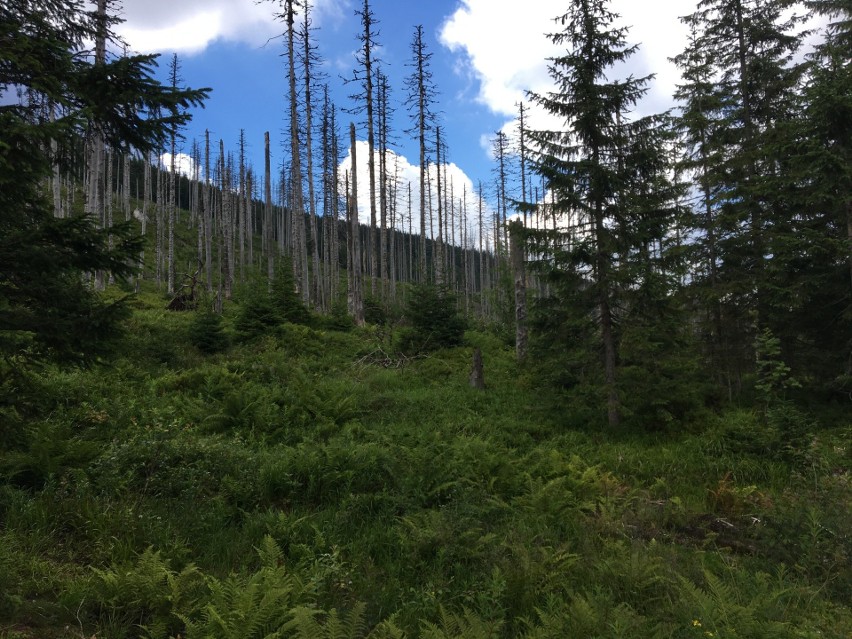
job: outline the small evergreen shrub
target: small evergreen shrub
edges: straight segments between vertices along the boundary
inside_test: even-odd
[[[281,323],[281,316],[279,310],[273,302],[265,282],[257,281],[246,287],[239,301],[240,303],[234,326],[237,336],[241,339],[247,341],[255,339],[271,332],[271,329]]]
[[[199,310],[189,328],[189,338],[192,344],[201,352],[206,355],[210,355],[224,351],[228,345],[228,339],[223,328],[221,315],[210,310]]]
[[[458,313],[455,296],[446,287],[423,284],[413,286],[405,311],[405,316],[411,326],[403,331],[399,339],[399,350],[406,353],[425,352],[462,345],[466,324],[464,318]]]
[[[339,300],[333,304],[330,314],[326,316],[321,316],[319,327],[328,330],[343,332],[349,332],[355,327],[355,323],[352,317],[348,313],[345,301]]]
[[[296,290],[296,283],[291,262],[287,260],[283,260],[278,263],[271,285],[270,297],[273,307],[283,321],[295,324],[311,324],[311,315]]]
[[[384,305],[380,299],[372,297],[366,297],[363,302],[364,310],[364,316],[366,323],[384,327],[388,322],[388,315]]]

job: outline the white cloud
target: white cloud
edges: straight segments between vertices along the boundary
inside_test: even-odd
[[[409,227],[408,185],[411,184],[411,223],[414,233],[419,233],[420,172],[419,165],[411,164],[406,157],[388,149],[387,160],[388,170],[391,176],[396,175],[398,180],[397,195],[397,227],[407,231]],[[478,214],[476,188],[471,179],[460,167],[450,162],[446,167],[447,180],[452,183],[452,192],[455,210],[459,211],[459,203],[464,197],[466,191],[467,214],[469,221],[469,238],[476,238],[475,219]],[[356,150],[358,161],[357,169],[359,222],[369,225],[370,221],[369,173],[368,164],[368,145],[366,141],[358,141]],[[429,179],[431,183],[434,235],[438,234],[437,217],[437,192],[436,188],[437,168],[434,164],[429,166]],[[342,193],[344,188],[343,183],[345,173],[351,170],[351,153],[348,153],[339,166]],[[427,234],[429,234],[429,202],[427,194]],[[378,178],[379,155],[377,151],[375,163]],[[460,244],[459,232],[457,227],[456,232],[456,243]],[[490,219],[490,208],[486,212],[486,219]],[[442,179],[444,175],[444,165],[441,165]],[[380,213],[377,209],[377,224]]]
[[[195,179],[195,169],[194,164],[190,155],[182,153],[177,153],[175,156],[175,168],[177,173]],[[170,153],[165,153],[160,156],[161,165],[165,171],[171,171],[171,161],[172,157]]]
[[[556,5],[564,5],[564,0],[541,0],[529,3],[519,12],[515,0],[462,0],[461,5],[442,26],[439,35],[440,42],[452,51],[467,58],[469,66],[480,82],[479,100],[497,114],[510,115],[515,112],[515,104],[524,98],[524,90],[537,88],[548,81],[545,59],[555,51],[543,34],[550,26],[549,20],[559,12]]]
[[[461,0],[461,5],[446,21],[440,31],[440,40],[443,45],[466,59],[468,67],[480,81],[479,101],[487,106],[496,114],[514,116],[517,112],[516,104],[525,98],[526,90],[544,93],[551,89],[552,83],[547,71],[547,58],[563,52],[564,48],[555,47],[544,34],[561,29],[552,19],[565,12],[566,0],[539,0],[527,3],[520,12],[516,0]],[[655,0],[652,5],[631,0],[612,0],[611,9],[622,16],[619,23],[631,26],[627,38],[628,44],[640,43],[640,50],[631,60],[626,71],[640,77],[655,71],[657,78],[646,101],[648,112],[668,108],[678,77],[677,70],[668,62],[668,58],[680,52],[685,42],[685,30],[677,18],[694,10],[695,0]]]
[[[269,39],[281,33],[282,25],[274,16],[281,11],[279,3],[271,1],[239,0],[124,0],[120,15],[126,21],[116,28],[116,32],[125,39],[133,51],[140,53],[152,53],[166,51],[175,51],[189,54],[201,52],[213,42],[220,39],[247,43],[259,47],[264,45]],[[314,23],[340,23],[351,0],[315,0],[313,14]]]

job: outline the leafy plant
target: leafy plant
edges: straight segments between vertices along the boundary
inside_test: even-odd
[[[424,622],[421,633],[421,639],[499,639],[502,621],[486,621],[468,609],[464,609],[461,613],[454,613],[441,606],[439,623]]]
[[[367,629],[365,618],[365,610],[366,606],[362,603],[358,603],[346,614],[341,614],[334,609],[327,613],[305,606],[300,606],[293,611],[293,619],[287,625],[288,636],[292,636],[298,639],[362,639],[366,637]]]
[[[288,635],[288,626],[294,617],[294,612],[302,597],[302,588],[297,578],[284,568],[284,558],[281,550],[270,536],[265,536],[257,551],[261,564],[260,568],[250,576],[231,575],[223,580],[212,577],[206,577],[210,596],[197,618],[184,614],[178,616],[186,625],[186,639],[282,639]]]
[[[780,340],[766,327],[757,337],[755,342],[756,364],[757,379],[755,385],[755,391],[765,410],[784,399],[788,390],[801,387],[800,383],[790,375],[791,369],[781,358],[781,351]]]
[[[178,571],[173,570],[159,552],[149,548],[140,554],[134,563],[114,565],[106,569],[93,568],[91,576],[78,583],[66,597],[69,608],[79,615],[84,613],[86,620],[99,628],[101,632],[114,636],[140,636],[144,630],[145,636],[158,639],[174,635],[183,629],[179,617],[193,614],[206,596],[204,578],[198,569],[191,564]]]

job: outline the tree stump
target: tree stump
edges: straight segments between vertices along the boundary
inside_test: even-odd
[[[473,351],[472,366],[469,378],[469,383],[471,387],[482,390],[485,386],[483,368],[483,361],[481,351],[478,347]]]

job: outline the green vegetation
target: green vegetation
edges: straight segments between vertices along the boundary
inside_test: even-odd
[[[387,347],[388,334],[371,327],[341,333],[282,322],[250,341],[236,339],[241,306],[229,303],[217,330],[193,313],[163,312],[164,298],[147,292],[137,299],[124,351],[104,370],[45,371],[27,409],[26,427],[13,432],[0,457],[0,636],[11,637],[546,637],[847,637],[852,630],[852,548],[849,506],[852,423],[827,412],[817,419],[778,401],[765,412],[733,409],[648,433],[608,433],[569,426],[577,416],[548,408],[530,374],[517,366],[511,349],[486,332],[466,332],[465,343],[391,368],[364,356]],[[483,349],[488,389],[479,392],[466,384],[473,346]],[[221,353],[207,354],[201,328],[234,344]]]
[[[852,637],[852,424],[848,410],[848,188],[848,124],[832,114],[848,102],[847,21],[833,23],[812,59],[838,63],[812,76],[804,106],[789,89],[799,76],[786,62],[797,44],[771,28],[782,19],[781,5],[704,0],[689,22],[694,37],[679,62],[685,74],[680,125],[700,191],[688,214],[668,156],[674,130],[666,117],[629,121],[627,110],[644,91],[645,79],[608,83],[606,69],[634,53],[602,0],[575,2],[552,39],[570,47],[550,68],[563,92],[534,99],[570,121],[568,132],[532,132],[531,164],[554,192],[553,221],[585,215],[588,232],[555,224],[527,230],[529,273],[506,263],[504,247],[457,258],[453,239],[408,252],[409,280],[377,277],[375,255],[359,260],[362,229],[306,229],[304,211],[272,206],[268,179],[261,228],[244,174],[237,191],[220,141],[220,184],[187,181],[191,211],[181,209],[158,171],[156,237],[131,218],[130,186],[114,190],[113,169],[130,174],[129,157],[114,162],[112,151],[154,151],[174,136],[207,91],[184,89],[164,88],[150,76],[153,56],[106,59],[107,3],[90,14],[72,0],[14,1],[0,8],[0,91],[20,88],[20,104],[0,106],[0,618],[0,639],[298,639],[841,638]],[[520,364],[507,335],[522,328],[529,300],[530,355]],[[468,384],[472,352],[484,359],[485,389]],[[849,14],[834,0],[810,4],[830,18]],[[187,287],[175,287],[178,264],[198,265]],[[113,227],[111,205],[120,194],[128,223]],[[147,158],[142,165],[143,211],[152,202]],[[817,178],[807,172],[807,157],[833,169]],[[759,60],[752,42],[774,43]],[[371,275],[371,295],[361,296],[364,275]],[[779,121],[794,133],[780,144]],[[94,62],[79,50],[95,41]]]

